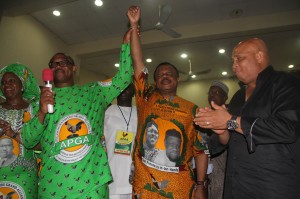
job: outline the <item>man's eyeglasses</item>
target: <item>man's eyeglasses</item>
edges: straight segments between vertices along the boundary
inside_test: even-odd
[[[68,66],[69,64],[70,66],[70,62],[66,60],[61,60],[63,61],[55,62],[53,61],[49,62],[49,66],[50,68],[54,68],[59,65],[59,66],[64,67]]]

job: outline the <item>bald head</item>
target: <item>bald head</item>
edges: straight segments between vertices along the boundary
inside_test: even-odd
[[[262,58],[260,61],[262,67],[265,68],[269,65],[269,58],[268,49],[264,41],[258,38],[251,38],[246,40],[245,40],[238,43],[235,47],[233,51],[237,51],[235,50],[241,48],[247,49],[249,52],[256,53],[261,53]]]
[[[233,71],[236,75],[243,83],[248,84],[254,83],[255,86],[256,79],[259,73],[269,66],[269,59],[268,50],[266,45],[265,42],[260,39],[256,38],[252,38],[241,42],[237,44],[235,48],[234,47],[232,55],[233,63]]]

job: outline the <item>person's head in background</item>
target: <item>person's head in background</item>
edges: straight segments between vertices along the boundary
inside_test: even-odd
[[[122,92],[117,98],[117,103],[119,106],[130,107],[132,106],[132,99],[134,95],[134,87],[132,83],[126,88],[126,89],[122,91]]]
[[[212,82],[208,92],[208,101],[211,107],[212,106],[211,103],[213,100],[214,102],[215,103],[220,106],[224,105],[228,98],[228,93],[229,89],[228,88],[224,83],[220,81],[215,80],[213,81]]]

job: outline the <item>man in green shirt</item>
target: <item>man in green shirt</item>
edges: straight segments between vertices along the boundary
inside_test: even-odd
[[[22,139],[25,146],[31,148],[40,142],[42,149],[42,167],[40,175],[39,198],[108,198],[108,187],[107,183],[112,179],[106,154],[101,143],[101,138],[103,135],[103,126],[104,112],[107,106],[131,83],[133,71],[129,45],[130,31],[125,35],[120,58],[120,67],[118,73],[108,82],[95,82],[80,86],[74,84],[74,73],[77,68],[72,58],[63,53],[58,53],[53,56],[49,63],[49,67],[53,70],[55,87],[52,93],[49,88],[43,88],[41,95],[40,104],[35,108],[36,115],[24,128],[22,134]],[[47,113],[47,104],[54,104],[54,114]]]

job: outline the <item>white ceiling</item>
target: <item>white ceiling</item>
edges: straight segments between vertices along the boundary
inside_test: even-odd
[[[203,24],[207,27],[218,22],[240,19],[245,19],[242,25],[236,24],[242,29],[248,26],[254,26],[246,19],[256,16],[259,25],[260,19],[268,15],[279,13],[300,12],[300,0],[294,0],[178,0],[103,0],[104,4],[102,7],[95,7],[94,0],[11,0],[7,1],[1,1],[3,9],[3,16],[16,16],[28,14],[33,17],[70,46],[117,37],[123,35],[127,28],[126,11],[130,5],[139,5],[142,10],[142,21],[141,26],[146,29],[155,25],[158,20],[158,6],[167,4],[172,7],[172,12],[165,25],[182,34],[181,38],[172,38],[158,30],[143,32],[141,40],[144,34],[148,40],[143,46],[145,58],[150,57],[153,61],[149,66],[151,71],[160,62],[168,61],[172,63],[185,73],[189,73],[189,61],[179,58],[180,53],[186,52],[191,60],[193,74],[211,68],[211,72],[204,75],[199,75],[197,79],[210,78],[220,78],[222,71],[226,70],[231,76],[231,51],[234,45],[245,38],[254,37],[259,37],[265,40],[270,48],[271,59],[274,66],[279,70],[287,70],[288,64],[294,64],[296,69],[300,70],[300,23],[289,25],[267,26],[245,31],[232,31],[224,25],[222,33],[195,35],[188,28]],[[108,49],[93,52],[78,54],[80,58],[80,66],[91,71],[108,76],[112,76],[116,70],[113,65],[119,58],[118,49]],[[55,17],[51,14],[54,8],[59,9],[62,13],[61,17]],[[292,21],[296,19],[289,18],[280,23],[280,18],[270,19],[270,23],[274,20],[280,24],[287,24],[287,20]],[[222,47],[227,50],[225,54],[218,54],[218,49]],[[213,32],[213,28],[201,31],[206,33]],[[189,76],[183,74],[183,80]]]

